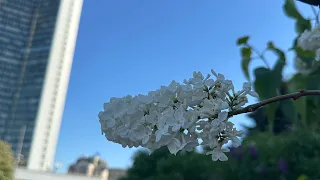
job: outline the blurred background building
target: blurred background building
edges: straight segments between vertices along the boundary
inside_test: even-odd
[[[28,169],[44,171],[52,170],[61,121],[73,58],[83,0],[1,0],[0,3],[0,140],[5,140],[11,145],[13,150],[16,154],[19,165],[27,167]]]
[[[68,170],[68,173],[71,174],[76,174],[83,175],[91,177],[101,177],[101,180],[108,180],[109,174],[108,166],[107,166],[106,162],[99,158],[99,156],[85,157],[85,156],[78,159],[75,164],[71,165]]]
[[[82,180],[117,180],[121,177],[126,176],[126,169],[109,169],[107,163],[98,156],[94,156],[88,157],[84,156],[77,159],[75,163],[69,166],[68,170],[68,174],[59,174],[48,172],[42,172],[29,170],[21,168],[17,168],[15,174],[15,179],[20,180],[42,180],[46,179],[57,180],[75,180],[73,179]]]
[[[73,164],[68,168],[68,174],[79,175],[81,175],[89,177],[98,177],[102,180],[115,180],[119,178],[120,177],[125,176],[126,172],[126,169],[110,169],[105,161],[100,158],[99,156],[95,155],[90,157],[85,156],[81,157]]]

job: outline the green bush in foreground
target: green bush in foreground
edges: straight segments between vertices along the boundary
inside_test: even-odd
[[[14,168],[14,160],[13,153],[11,149],[10,145],[3,141],[0,141],[0,180],[13,180]]]
[[[275,135],[268,133],[259,133],[244,140],[242,147],[236,149],[232,149],[230,154],[228,163],[220,167],[222,169],[219,173],[223,180],[239,179],[254,180],[258,179],[261,180],[267,180],[271,179],[278,180],[295,180],[302,175],[306,176],[308,180],[315,180],[320,179],[320,154],[319,150],[320,146],[320,133],[311,131],[307,129],[300,129]]]
[[[176,156],[171,154],[166,147],[161,147],[163,148],[158,149],[149,155],[147,151],[138,151],[133,159],[134,161],[132,167],[128,169],[126,177],[121,178],[120,180],[209,180],[214,178],[213,163],[210,156],[206,156],[205,154],[201,154],[196,152],[179,152]]]

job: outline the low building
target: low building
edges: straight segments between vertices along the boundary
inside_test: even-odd
[[[29,170],[25,168],[17,168],[15,171],[15,180],[101,180],[101,178],[97,177],[90,177],[77,175],[65,174],[60,174],[49,172],[37,171],[33,170]]]
[[[101,177],[101,180],[108,180],[109,174],[109,169],[106,162],[101,159],[97,156],[87,157],[86,156],[79,158],[76,162],[76,163],[71,165],[68,170],[68,174],[73,174],[82,175],[90,177]]]
[[[15,180],[102,180],[103,177],[92,177],[76,174],[60,174],[51,172],[47,172],[39,171],[29,170],[25,168],[17,168],[15,171]],[[109,169],[109,176],[107,180],[116,180],[120,177],[125,175],[126,171],[122,169]]]
[[[78,159],[75,163],[68,167],[68,174],[62,174],[50,172],[37,171],[24,168],[20,167],[16,168],[15,173],[15,180],[117,180],[121,177],[126,175],[126,169],[110,169],[105,161],[97,156],[93,156],[89,157],[83,156]]]

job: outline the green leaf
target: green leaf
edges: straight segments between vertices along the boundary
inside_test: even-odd
[[[249,65],[249,64],[251,60],[252,51],[251,48],[246,47],[242,47],[241,49],[242,63],[241,62],[242,66],[242,69],[244,72],[247,79],[250,80]]]
[[[242,36],[244,37],[240,37],[237,41],[237,45],[241,45],[246,44],[249,39],[249,36]]]
[[[318,128],[320,124],[319,120],[320,118],[320,96],[307,96],[306,99],[307,107],[307,111],[306,113],[308,117],[307,116],[308,125],[309,125],[314,129]],[[316,90],[320,90],[320,80],[319,82],[320,77],[320,73],[318,70],[318,72],[312,75],[307,76],[308,80],[306,89]]]
[[[288,87],[290,92],[297,92],[302,89],[305,89],[307,86],[307,77],[302,75],[303,74],[295,74],[288,82]],[[300,115],[300,117],[304,125],[308,124],[307,123],[307,101],[306,97],[300,97],[300,98],[296,100],[293,102],[296,110]]]
[[[295,24],[296,32],[300,34],[304,32],[306,29],[310,30],[311,28],[311,21],[307,19],[304,18],[299,12],[296,7],[294,0],[286,0],[284,5],[283,8],[284,11],[287,16],[292,18],[296,20],[296,26]]]
[[[296,179],[299,180],[307,180],[307,176],[303,175],[301,175]]]
[[[259,95],[260,100],[265,100],[263,99],[271,98],[278,95],[278,94],[277,90],[281,88],[280,87],[281,80],[276,79],[277,77],[273,70],[268,69],[264,67],[256,68],[254,72],[256,79],[254,83],[255,90]],[[267,114],[271,132],[272,132],[273,125],[274,123],[277,106],[278,103],[273,103],[266,106]]]
[[[284,100],[279,102],[281,110],[285,117],[286,117],[293,122],[297,122],[298,119],[297,112],[294,105],[292,100]]]
[[[303,69],[306,69],[312,71],[310,70],[314,68],[313,64],[317,61],[315,59],[316,55],[315,51],[307,51],[302,49],[298,47],[296,47],[295,50],[296,54],[299,59],[296,59],[294,60],[298,62],[298,64],[301,63],[303,64],[299,64],[301,65],[296,68],[300,69],[299,68],[300,66],[303,67]]]
[[[302,16],[302,19],[298,19],[296,22],[295,27],[296,32],[300,34],[304,32],[306,30],[310,30],[312,28],[311,21],[307,19],[304,19]]]
[[[282,73],[283,69],[286,64],[286,58],[285,53],[281,50],[275,47],[273,43],[271,41],[269,42],[268,43],[268,49],[276,54],[278,57],[277,61],[274,68],[273,69],[274,77],[277,85],[279,88],[282,81]]]
[[[278,103],[276,103],[278,102],[266,105],[267,117],[268,117],[269,127],[269,132],[273,132],[275,117]]]
[[[263,67],[258,67],[260,68],[255,69],[254,73],[256,78],[254,83],[255,91],[259,94],[260,100],[262,100],[273,97],[277,95],[277,90],[280,86],[280,82],[279,84],[278,81],[275,80],[275,75],[273,71],[267,68]]]
[[[289,51],[295,50],[297,46],[297,42],[299,37],[296,37],[293,41],[292,47],[288,49],[290,50]]]
[[[298,47],[296,47],[295,50],[298,56],[302,58],[315,58],[316,54],[316,52],[314,51],[303,50],[302,48]]]
[[[285,0],[285,5],[284,3],[283,9],[286,15],[289,17],[296,19],[301,19],[302,17],[298,10],[297,10],[294,0]]]

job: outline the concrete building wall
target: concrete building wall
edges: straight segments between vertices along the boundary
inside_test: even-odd
[[[19,161],[19,165],[35,170],[50,171],[53,166],[56,148],[69,80],[78,30],[79,23],[83,0],[0,0],[0,139],[8,142],[11,146],[17,157],[23,157]]]
[[[52,170],[54,161],[56,148],[65,101],[69,80],[78,30],[83,1],[84,0],[61,0],[56,23],[56,27],[54,33],[45,79],[38,112],[36,120],[36,126],[34,132],[30,154],[28,162],[28,168],[34,170],[39,170],[48,171]]]

